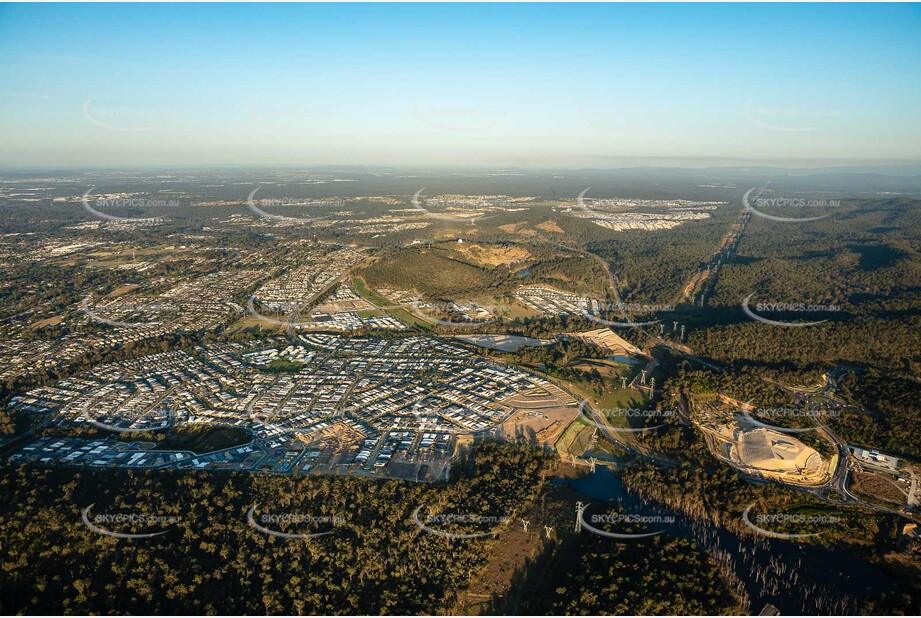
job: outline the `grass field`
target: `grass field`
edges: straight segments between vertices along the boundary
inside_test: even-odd
[[[367,285],[362,277],[354,277],[351,282],[353,289],[362,297],[374,304],[380,307],[389,315],[411,326],[419,328],[427,331],[433,329],[433,324],[421,318],[402,308],[397,306]],[[381,312],[376,310],[367,310],[358,313],[361,317],[367,317],[373,315],[380,315]]]
[[[271,324],[253,316],[247,316],[238,320],[228,327],[227,334],[233,334],[242,331],[247,331],[257,333],[261,331],[272,331],[279,332],[283,330],[281,326]]]
[[[406,310],[401,308],[393,308],[386,311],[393,317],[410,325],[426,330],[430,330],[434,327],[432,324],[418,317]]]
[[[352,288],[362,297],[372,303],[382,308],[385,308],[393,306],[392,302],[374,290],[370,288],[362,277],[354,277],[351,281]]]
[[[582,398],[588,400],[593,407],[598,408],[642,408],[647,405],[647,398],[644,393],[629,388],[625,389],[615,388],[604,393],[599,397],[587,382],[571,380],[573,381],[565,381],[565,386]]]
[[[580,455],[584,450],[584,439],[580,435],[593,428],[590,425],[579,417],[575,419],[564,432],[555,445],[557,452],[564,456],[572,452],[573,445],[577,444],[582,447],[580,451],[578,447],[576,454]]]
[[[569,366],[575,369],[586,372],[597,371],[602,377],[611,379],[615,378],[619,379],[620,375],[629,376],[626,366],[622,364],[600,359],[582,358],[578,358],[570,362]]]

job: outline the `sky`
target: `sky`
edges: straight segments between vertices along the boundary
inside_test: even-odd
[[[774,163],[789,166],[831,162],[900,164],[921,162],[921,5],[807,4],[498,4],[1,4],[0,19],[0,167],[39,166],[334,165],[528,167],[597,167],[652,164]]]

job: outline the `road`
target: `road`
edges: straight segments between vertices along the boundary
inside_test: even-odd
[[[836,468],[828,482],[818,487],[806,487],[774,481],[781,485],[801,491],[807,492],[826,502],[838,505],[842,504],[840,500],[833,500],[826,493],[831,490],[844,498],[844,503],[863,506],[879,511],[897,515],[921,523],[921,514],[915,515],[865,501],[851,494],[847,487],[848,476],[853,460],[848,444],[829,427],[821,422],[813,415],[818,426],[818,431],[835,446],[837,453],[837,463]],[[814,387],[791,387],[767,378],[765,381],[805,399],[808,403],[809,395],[818,395],[840,406],[857,408],[855,405],[838,401],[834,395],[834,380],[826,376],[825,384]],[[917,476],[911,471],[912,481],[907,504],[916,504],[921,497],[921,485]],[[626,446],[612,437],[608,431],[604,433],[618,445]],[[641,453],[654,461],[657,459]],[[862,407],[858,409],[867,412]]]
[[[911,482],[907,500],[909,507],[918,508],[921,504],[921,480],[915,472],[909,469],[909,474],[911,478]]]
[[[696,299],[696,291],[699,285],[701,292],[702,302],[706,302],[706,296],[715,289],[723,262],[729,263],[737,249],[745,229],[751,217],[751,213],[743,206],[739,215],[721,239],[719,247],[704,266],[707,270],[705,274],[702,270],[692,273],[684,287],[679,292],[672,304],[676,306],[685,300],[688,296],[692,296],[692,304]]]
[[[595,425],[600,428],[605,437],[614,444],[644,459],[663,465],[670,467],[676,467],[679,465],[677,461],[667,458],[650,454],[629,443],[625,442],[617,437],[617,433],[611,426],[606,418],[586,403],[584,409],[590,413]]]
[[[645,369],[647,381],[652,377],[652,371],[658,366],[658,362],[654,357],[650,356],[648,357],[648,362]],[[629,383],[632,388],[640,389],[642,380],[642,371],[632,378],[634,379]],[[660,382],[660,389],[662,385]]]
[[[851,453],[848,444],[829,427],[813,416],[816,420],[820,432],[833,442],[838,452],[838,460],[836,469],[830,480],[824,485],[808,489],[812,494],[825,501],[837,504],[841,502],[829,498],[825,493],[830,489],[836,492],[845,499],[846,503],[863,506],[879,511],[901,516],[921,524],[921,517],[908,513],[863,500],[852,494],[847,488],[848,474],[855,460]],[[829,386],[826,381],[826,387],[819,391],[825,396],[831,398],[832,396],[829,392]]]

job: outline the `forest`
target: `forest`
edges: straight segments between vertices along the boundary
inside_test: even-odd
[[[452,485],[429,485],[347,478],[261,476],[244,473],[191,474],[160,471],[141,473],[107,470],[50,469],[4,464],[0,481],[0,524],[4,541],[0,549],[0,611],[6,614],[116,613],[121,614],[427,614],[450,603],[472,573],[488,559],[491,539],[455,540],[424,533],[411,522],[411,513],[419,505],[432,512],[462,512],[513,517],[532,502],[543,487],[545,455],[527,447],[489,443],[479,446]],[[278,514],[299,513],[336,518],[335,534],[307,539],[289,540],[267,536],[247,526],[244,514],[257,502],[261,510]],[[161,536],[144,539],[117,539],[91,532],[81,521],[81,511],[92,504],[94,513],[138,513],[172,517],[177,523]],[[148,530],[120,524],[119,532],[141,533]]]

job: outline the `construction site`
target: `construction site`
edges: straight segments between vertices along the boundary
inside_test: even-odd
[[[701,425],[709,447],[715,456],[746,474],[784,483],[806,486],[817,486],[825,484],[831,479],[836,462],[822,457],[820,453],[789,434],[748,423],[736,417],[732,422],[716,425]]]
[[[724,395],[709,394],[695,397],[692,403],[692,419],[702,431],[709,449],[717,458],[750,476],[799,486],[819,486],[828,482],[832,477],[837,464],[837,456],[824,457],[815,449],[795,437],[792,433],[771,427],[739,412],[746,409],[746,405]]]

